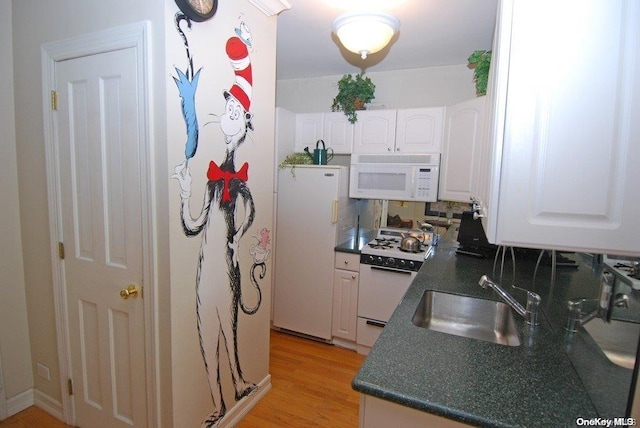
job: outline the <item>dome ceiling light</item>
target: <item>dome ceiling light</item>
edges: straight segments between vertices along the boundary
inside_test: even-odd
[[[352,52],[360,54],[362,59],[366,58],[368,54],[377,52],[384,48],[398,30],[401,22],[394,16],[386,13],[349,13],[339,16],[333,23],[332,29],[346,49]]]

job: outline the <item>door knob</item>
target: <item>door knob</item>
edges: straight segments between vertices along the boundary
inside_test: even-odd
[[[137,286],[133,284],[132,284],[127,287],[120,290],[120,297],[125,300],[129,298],[133,298],[137,297],[139,290]]]

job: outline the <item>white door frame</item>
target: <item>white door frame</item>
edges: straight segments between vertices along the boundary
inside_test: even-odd
[[[62,219],[57,132],[57,117],[52,107],[51,94],[55,89],[55,62],[117,50],[132,48],[136,50],[138,69],[139,106],[141,154],[140,159],[142,210],[144,309],[147,404],[148,426],[158,426],[159,418],[157,398],[159,385],[156,359],[158,342],[157,337],[156,293],[157,265],[154,254],[156,218],[153,203],[155,184],[152,179],[152,133],[150,116],[151,100],[150,85],[151,81],[150,56],[150,22],[143,21],[62,41],[44,44],[41,51],[44,127],[52,268],[55,312],[62,398],[62,413],[66,422],[73,425],[75,421],[73,402],[67,392],[67,382],[71,375],[71,364],[64,263],[58,256],[58,243],[62,241]]]

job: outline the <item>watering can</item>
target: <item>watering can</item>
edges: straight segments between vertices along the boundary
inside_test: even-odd
[[[310,152],[309,148],[305,146],[304,151],[312,158],[314,165],[327,165],[328,161],[330,161],[333,157],[333,149],[327,149],[323,140],[318,140],[316,144],[316,148],[314,149],[313,156]],[[323,146],[320,149],[320,143]]]

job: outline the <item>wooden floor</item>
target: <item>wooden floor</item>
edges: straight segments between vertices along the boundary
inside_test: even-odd
[[[365,358],[354,351],[344,349],[283,333],[271,331],[270,368],[272,388],[266,395],[237,426],[240,428],[311,427],[353,428],[358,426],[358,393],[352,390],[350,383]],[[28,409],[0,422],[0,428],[68,428],[69,426],[55,419],[37,407],[33,406]]]

